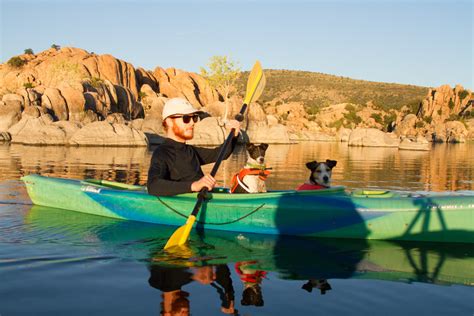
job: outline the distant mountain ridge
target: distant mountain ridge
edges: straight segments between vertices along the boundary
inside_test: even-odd
[[[317,113],[320,109],[333,104],[347,103],[351,103],[364,105],[370,102],[374,107],[386,110],[393,109],[400,110],[403,106],[407,106],[415,113],[421,102],[426,96],[429,91],[429,87],[425,87],[392,83],[374,82],[315,72],[287,70],[279,70],[265,69],[265,73],[267,80],[265,91],[261,98],[263,102],[298,102],[302,103],[309,114]],[[247,76],[244,72],[238,83],[237,91],[245,91],[244,86]]]

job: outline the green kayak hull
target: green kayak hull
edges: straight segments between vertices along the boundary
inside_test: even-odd
[[[349,194],[345,192],[342,186],[327,189],[312,191],[275,191],[257,194],[229,194],[226,189],[218,189],[205,200],[196,221],[196,225],[203,229],[278,235],[387,240],[402,240],[474,243],[474,195],[445,194],[429,195],[401,195],[393,192],[377,191],[360,191]],[[196,203],[196,194],[185,194],[169,197],[158,197],[147,194],[145,187],[98,180],[80,180],[46,177],[32,174],[21,178],[26,185],[29,196],[34,204],[114,218],[175,226],[182,226]]]

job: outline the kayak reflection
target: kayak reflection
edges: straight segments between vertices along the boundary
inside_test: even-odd
[[[27,229],[23,232],[39,242],[44,241],[73,247],[77,245],[85,246],[92,251],[112,254],[116,257],[136,260],[154,266],[185,269],[221,265],[227,265],[235,270],[235,264],[241,262],[240,271],[244,276],[250,270],[271,272],[284,280],[301,280],[300,288],[309,281],[308,289],[315,284],[314,280],[322,280],[355,278],[385,280],[405,282],[425,282],[441,284],[455,284],[474,285],[474,249],[467,244],[397,242],[362,240],[346,240],[291,237],[203,230],[199,234],[195,230],[190,237],[189,249],[173,254],[167,253],[161,249],[175,228],[166,226],[118,220],[38,206],[33,206],[25,217]],[[261,274],[261,281],[265,282],[265,275]],[[238,276],[238,271],[233,271],[233,275]]]

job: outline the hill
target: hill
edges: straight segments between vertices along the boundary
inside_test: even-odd
[[[266,69],[265,73],[267,80],[265,91],[261,98],[262,102],[280,102],[284,103],[293,102],[298,102],[302,103],[309,114],[315,114],[322,108],[335,104],[343,103],[366,104],[369,102],[375,107],[386,111],[390,109],[400,110],[404,106],[408,106],[412,112],[416,112],[420,103],[427,95],[429,88],[419,86],[377,82],[359,80],[338,76],[308,71],[274,70]],[[237,91],[245,91],[244,85],[248,74],[244,72],[238,83]]]

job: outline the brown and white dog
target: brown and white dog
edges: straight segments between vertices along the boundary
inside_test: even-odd
[[[257,145],[251,143],[247,143],[246,147],[248,159],[245,166],[236,174],[232,177],[230,192],[233,193],[260,193],[267,192],[265,182],[266,179],[270,173],[265,164],[265,153],[268,147],[268,144],[264,143]]]
[[[329,188],[331,183],[332,173],[332,169],[337,165],[337,161],[328,159],[326,162],[321,162],[313,161],[306,163],[306,167],[311,171],[310,176],[308,181],[298,187],[296,190],[316,190],[320,189]]]

